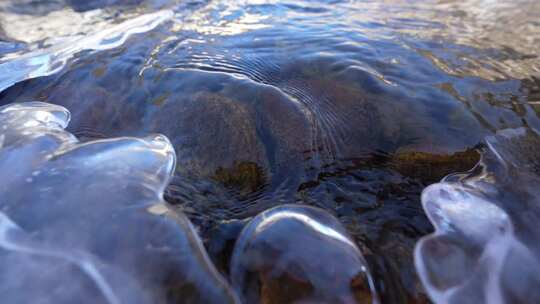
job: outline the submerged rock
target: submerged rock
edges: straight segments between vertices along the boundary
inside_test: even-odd
[[[296,205],[283,205],[263,212],[253,219],[243,230],[236,243],[231,262],[231,279],[234,287],[245,303],[378,303],[377,296],[373,288],[373,282],[365,261],[360,251],[337,220],[323,210],[312,207]]]
[[[183,92],[183,95],[174,93],[169,96],[146,117],[147,128],[167,135],[175,147],[178,158],[178,164],[173,187],[179,195],[173,195],[171,200],[185,202],[187,197],[198,196],[187,203],[196,202],[192,207],[203,216],[219,213],[231,213],[242,218],[255,215],[259,212],[280,203],[279,199],[271,197],[263,201],[258,199],[256,204],[243,203],[253,198],[282,191],[279,195],[290,200],[294,191],[305,173],[304,152],[310,149],[309,124],[308,120],[300,108],[277,90],[267,86],[254,86],[249,82],[217,74],[210,83],[205,75],[198,75],[179,86],[178,82],[166,81],[160,84],[169,88],[173,92]],[[186,77],[179,73],[167,72],[170,80]],[[210,191],[196,187],[209,182],[215,184]],[[211,195],[219,193],[216,203],[208,202]]]
[[[406,176],[416,178],[424,182],[431,183],[439,181],[444,177],[452,173],[459,172],[464,172],[475,166],[480,159],[480,154],[474,149],[467,150],[448,154],[438,154],[414,151],[401,151],[392,156],[390,166],[400,173]]]
[[[263,167],[268,167],[264,146],[257,135],[256,122],[248,107],[242,103],[222,95],[206,92],[199,92],[188,98],[174,102],[167,103],[158,109],[158,113],[152,121],[152,129],[161,130],[169,134],[172,141],[177,150],[180,170],[186,174],[209,177],[217,173],[220,168],[232,167],[235,162],[252,162]]]
[[[334,161],[362,157],[378,151],[393,153],[404,147],[413,147],[420,151],[442,154],[463,150],[476,144],[481,138],[476,128],[470,128],[467,135],[463,132],[455,132],[465,125],[475,124],[470,120],[459,121],[454,129],[444,124],[459,107],[444,105],[445,112],[439,117],[421,101],[402,94],[392,88],[396,85],[373,70],[363,69],[356,65],[347,65],[321,58],[287,62],[280,73],[283,82],[276,85],[297,98],[313,114],[317,135],[314,139],[321,157],[326,159],[326,165]],[[437,147],[436,151],[425,149],[428,147]]]
[[[262,170],[257,164],[250,162],[243,162],[236,164],[231,168],[218,168],[215,174],[212,178],[229,188],[235,189],[242,195],[254,192],[263,187],[266,181],[264,172]]]
[[[143,138],[126,137],[79,143],[76,138],[64,130],[69,120],[69,112],[60,106],[36,102],[10,105],[0,108],[1,131],[0,170],[11,173],[3,175],[0,187],[0,266],[3,270],[0,279],[3,300],[12,303],[29,302],[56,303],[237,303],[236,295],[211,263],[192,225],[184,215],[172,213],[161,197],[175,167],[175,155],[172,146],[164,136],[154,135]]]

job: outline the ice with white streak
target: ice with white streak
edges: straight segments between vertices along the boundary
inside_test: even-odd
[[[540,303],[540,151],[540,135],[529,129],[522,128],[500,131],[495,136],[487,137],[487,147],[479,165],[470,172],[447,177],[441,182],[424,189],[422,196],[423,207],[436,229],[435,233],[424,238],[417,244],[415,252],[415,262],[419,275],[431,298],[437,303],[481,304],[512,303]]]

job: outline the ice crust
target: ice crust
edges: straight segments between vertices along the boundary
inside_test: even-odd
[[[0,293],[3,303],[110,303],[167,303],[173,301],[188,303],[237,303],[236,295],[210,261],[192,225],[184,215],[173,211],[162,198],[164,190],[175,168],[175,153],[167,138],[161,135],[151,135],[144,138],[123,137],[81,143],[64,129],[68,124],[70,116],[67,110],[59,106],[38,102],[6,105],[0,109],[0,169],[2,173],[0,188]]]

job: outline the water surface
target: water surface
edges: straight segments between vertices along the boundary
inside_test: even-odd
[[[536,133],[540,127],[540,62],[537,49],[540,42],[540,3],[533,0],[511,1],[204,1],[93,1],[4,1],[0,6],[0,104],[37,100],[63,106],[71,112],[72,118],[67,130],[84,142],[119,136],[144,136],[150,133],[164,133],[176,151],[176,170],[165,192],[165,200],[190,218],[198,230],[212,260],[222,274],[228,275],[233,244],[248,219],[271,207],[286,204],[304,204],[321,207],[339,219],[362,252],[373,276],[376,289],[383,303],[421,303],[430,301],[413,264],[413,248],[420,238],[434,231],[421,205],[420,194],[424,188],[451,173],[467,171],[478,162],[485,138],[500,130],[521,128]]]

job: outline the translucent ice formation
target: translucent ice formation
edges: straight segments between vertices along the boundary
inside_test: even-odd
[[[423,283],[432,299],[437,303],[540,303],[540,232],[538,228],[540,214],[540,136],[533,131],[522,128],[501,131],[494,136],[487,138],[487,147],[480,164],[469,173],[451,176],[439,183],[426,188],[422,195],[422,202],[426,212],[436,229],[435,233],[422,239],[416,246],[415,257],[416,267]]]
[[[255,217],[243,230],[236,243],[231,262],[231,280],[236,291],[241,294],[245,303],[377,303],[377,297],[374,291],[372,280],[363,257],[361,253],[339,222],[331,215],[320,209],[306,206],[292,205],[284,205],[267,210]]]
[[[142,15],[102,30],[90,35],[68,39],[49,48],[35,51],[25,54],[10,61],[0,62],[0,92],[14,84],[24,80],[34,78],[51,75],[59,71],[78,53],[82,51],[101,51],[115,48],[120,46],[132,35],[146,32],[151,30],[172,17],[173,13],[168,10],[164,10],[153,13]]]
[[[0,292],[3,302],[10,303],[179,303],[235,303],[237,299],[233,291],[211,263],[192,225],[184,215],[171,212],[161,197],[175,167],[175,156],[173,148],[164,136],[154,135],[143,138],[119,138],[81,143],[72,135],[64,130],[69,121],[70,114],[63,107],[37,102],[19,104],[13,104],[0,108],[0,169],[2,173],[0,188]]]

